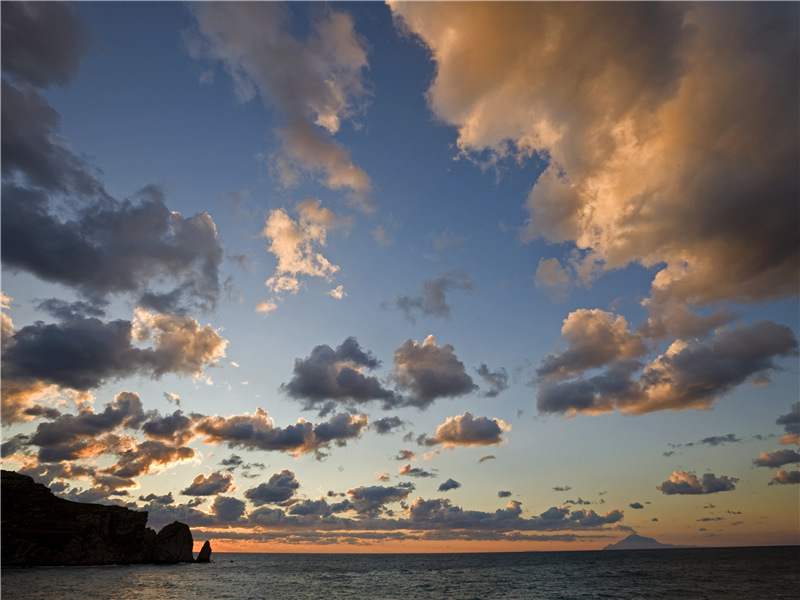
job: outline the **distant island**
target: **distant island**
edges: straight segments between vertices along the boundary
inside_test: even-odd
[[[75,502],[57,497],[45,486],[34,482],[33,478],[12,471],[2,470],[0,490],[2,508],[0,530],[0,564],[4,567],[134,564],[150,563],[169,564],[184,562],[210,562],[211,548],[207,540],[197,558],[193,558],[193,540],[190,528],[185,524],[176,521],[166,526],[157,533],[146,525],[148,515],[147,511],[135,511],[124,507]]]
[[[607,545],[603,550],[640,550],[655,549],[678,548],[693,548],[697,546],[687,546],[664,544],[654,539],[638,535],[635,532],[630,535],[619,542]]]

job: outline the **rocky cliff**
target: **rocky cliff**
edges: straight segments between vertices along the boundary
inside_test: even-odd
[[[3,470],[0,488],[2,499],[0,533],[0,561],[3,566],[87,565],[192,562],[192,535],[188,525],[176,522],[167,526],[158,534],[146,526],[148,512],[130,510],[123,507],[74,502],[54,496],[48,488],[34,482],[32,478],[12,471]]]

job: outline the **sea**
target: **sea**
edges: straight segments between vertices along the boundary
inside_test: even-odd
[[[421,599],[506,600],[517,599],[570,600],[606,598],[676,600],[680,599],[779,600],[800,599],[800,546],[783,547],[676,549],[609,551],[442,554],[267,554],[215,553],[211,564],[145,565],[90,567],[50,567],[1,569],[0,590],[3,600],[258,600]]]

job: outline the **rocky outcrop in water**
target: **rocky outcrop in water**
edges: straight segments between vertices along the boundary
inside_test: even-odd
[[[0,488],[2,506],[0,530],[0,563],[4,566],[96,565],[119,564],[192,562],[192,535],[188,525],[176,522],[168,525],[157,534],[146,526],[148,512],[131,510],[124,507],[75,502],[56,497],[46,486],[35,483],[32,478],[12,471],[3,470]]]
[[[211,562],[211,547],[209,541],[205,541],[195,561],[195,562],[200,563],[206,563]]]

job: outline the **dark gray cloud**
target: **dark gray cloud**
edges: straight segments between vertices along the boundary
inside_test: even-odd
[[[102,470],[103,473],[124,478],[131,478],[146,474],[154,467],[167,467],[173,464],[194,459],[197,453],[193,448],[182,446],[176,446],[153,440],[149,440],[142,442],[138,442],[123,450],[111,448],[117,452],[118,462],[111,467]]]
[[[162,416],[154,412],[148,412],[148,419],[142,426],[142,431],[148,439],[152,439],[166,441],[172,441],[181,444],[188,442],[194,436],[193,427],[200,415],[185,416],[181,410],[176,410],[170,415]]]
[[[59,3],[5,3],[3,7],[2,149],[2,262],[7,269],[26,271],[41,279],[73,287],[90,303],[102,308],[109,294],[133,294],[141,305],[164,312],[179,312],[190,306],[213,310],[221,293],[218,274],[223,254],[212,219],[204,212],[188,218],[166,208],[162,191],[156,186],[145,186],[134,201],[111,198],[89,165],[59,139],[60,115],[37,90],[53,83],[66,85],[73,79],[88,48],[87,34],[68,5]]]
[[[504,366],[494,371],[490,371],[486,364],[482,363],[479,368],[475,369],[489,389],[482,394],[487,397],[495,397],[508,388],[509,384],[508,382],[509,376]]]
[[[708,494],[733,490],[738,479],[733,477],[723,476],[718,477],[712,473],[705,473],[700,481],[693,473],[686,471],[675,471],[670,478],[655,488],[667,495],[689,495]]]
[[[278,504],[285,503],[293,497],[300,485],[292,471],[284,469],[280,472],[272,475],[267,483],[263,483],[253,488],[246,490],[244,494],[247,499],[257,506],[268,504]]]
[[[171,505],[175,502],[171,492],[164,495],[157,495],[153,493],[149,494],[146,496],[139,496],[140,501],[148,502],[152,502],[157,504],[166,505]]]
[[[469,411],[454,417],[448,417],[444,423],[438,427],[433,437],[421,438],[424,444],[430,446],[444,444],[444,447],[498,445],[504,442],[503,433],[511,428],[499,419],[490,419],[486,417],[474,417]]]
[[[2,69],[4,75],[40,88],[46,88],[53,84],[63,86],[72,82],[77,75],[81,63],[88,53],[89,43],[88,31],[76,15],[71,5],[63,3],[4,2],[2,24]]]
[[[413,487],[399,486],[372,486],[366,487],[362,486],[348,490],[347,495],[355,510],[360,514],[376,515],[385,511],[385,505],[390,503],[402,501],[406,499],[413,489]]]
[[[371,426],[380,435],[391,433],[393,430],[404,427],[405,421],[396,416],[391,417],[386,417],[374,420]]]
[[[192,496],[205,496],[216,495],[228,492],[233,486],[233,476],[230,474],[224,474],[216,471],[206,476],[202,474],[195,477],[190,485],[179,493],[183,495]]]
[[[790,412],[784,415],[778,417],[775,424],[784,426],[785,433],[781,440],[781,444],[796,444],[800,445],[800,402],[797,402],[792,405]]]
[[[454,270],[443,274],[436,278],[422,281],[422,290],[418,296],[413,296],[405,294],[399,294],[393,304],[398,310],[402,311],[407,320],[413,324],[416,323],[416,314],[420,314],[425,316],[444,319],[449,319],[451,312],[451,308],[447,301],[447,294],[451,291],[455,290],[472,291],[473,283],[469,275],[460,271]]]
[[[137,309],[135,321],[117,320],[106,322],[93,318],[80,318],[53,324],[38,322],[15,331],[7,340],[2,357],[4,419],[19,419],[25,417],[19,412],[29,403],[28,389],[40,385],[54,385],[80,391],[86,391],[97,387],[105,381],[139,373],[158,378],[168,373],[200,375],[205,367],[214,364],[224,353],[227,342],[210,326],[201,327],[197,321],[189,317],[154,315]],[[153,341],[155,347],[139,348],[134,342]]]
[[[768,453],[764,452],[760,452],[758,458],[753,459],[753,464],[758,467],[779,467],[787,464],[800,463],[800,452],[788,449],[780,449]]]
[[[637,502],[632,502],[634,503],[629,504],[630,508],[635,509],[643,509],[644,507],[641,503]]]
[[[453,345],[447,344],[437,347],[434,335],[429,335],[421,345],[409,338],[395,351],[393,360],[396,367],[392,376],[401,390],[410,394],[403,404],[424,409],[437,399],[461,396],[478,389],[466,371],[464,365],[455,355]]]
[[[493,460],[497,458],[493,455],[485,455],[481,457],[478,462],[480,463],[484,462],[488,460]]]
[[[728,443],[741,443],[743,440],[732,433],[730,433],[723,436],[712,436],[704,438],[696,442],[691,442],[682,444],[674,443],[669,443],[668,445],[673,448],[686,447],[691,447],[697,445],[707,445],[716,446]]]
[[[289,452],[298,455],[314,452],[320,458],[323,451],[333,443],[342,447],[350,439],[358,438],[368,424],[368,417],[364,415],[351,415],[344,413],[334,416],[327,422],[323,422],[316,425],[303,420],[284,428],[277,427],[266,411],[259,407],[254,415],[247,414],[224,417],[215,415],[202,418],[195,426],[195,432],[205,437],[204,442],[209,443],[226,444],[232,448],[240,448]]]
[[[223,254],[214,223],[208,214],[200,213],[188,218],[168,209],[160,188],[149,186],[140,192],[135,202],[108,199],[77,209],[72,218],[64,220],[55,214],[47,196],[43,192],[10,185],[3,185],[2,260],[7,268],[27,271],[44,280],[74,287],[94,304],[103,304],[109,294],[132,293],[142,306],[160,312],[182,312],[188,305],[208,310],[215,308],[220,294],[219,270]],[[150,282],[173,281],[176,287],[164,290],[150,289]]]
[[[644,366],[639,382],[631,378],[638,365],[635,361],[617,361],[600,374],[592,377],[583,377],[555,383],[540,381],[537,397],[537,406],[541,412],[609,412],[616,408],[625,413],[640,414],[662,410],[705,409],[739,385],[749,380],[768,381],[769,371],[781,369],[776,360],[798,354],[798,343],[790,327],[769,321],[761,321],[751,325],[719,330],[710,340],[674,344],[670,350]]]
[[[210,507],[211,513],[224,522],[235,522],[244,516],[246,507],[245,503],[237,498],[218,495]]]
[[[399,475],[404,475],[412,477],[420,478],[437,477],[437,475],[429,471],[427,471],[421,468],[413,468],[410,463],[401,467],[398,472]]]
[[[67,302],[63,300],[53,298],[42,301],[37,305],[37,309],[44,311],[60,321],[66,321],[88,317],[102,317],[106,314],[104,310],[95,304],[81,301],[71,302]]]
[[[348,337],[342,344],[333,349],[327,345],[317,345],[306,359],[295,359],[294,375],[290,382],[281,385],[281,390],[292,398],[303,401],[305,409],[318,409],[324,414],[332,409],[331,402],[355,405],[377,400],[382,401],[384,408],[390,408],[398,404],[399,399],[394,392],[383,387],[377,376],[364,375],[362,371],[376,369],[381,363],[371,352],[363,350],[354,337]]]
[[[776,474],[772,480],[770,481],[769,485],[780,484],[800,484],[800,471],[796,470],[795,471],[791,471],[780,470]]]
[[[499,498],[506,498],[511,496],[512,495],[511,491],[506,490],[502,490],[497,492],[497,494]]]
[[[572,489],[571,486],[556,486],[552,488],[555,491],[563,492],[564,491],[568,491]]]
[[[438,491],[442,492],[451,491],[449,490],[457,489],[461,487],[460,483],[449,477],[446,481],[439,485]]]
[[[567,505],[571,504],[574,505],[589,505],[592,503],[591,502],[584,500],[580,497],[579,496],[577,500],[573,500],[569,499],[564,501],[564,504]]]

